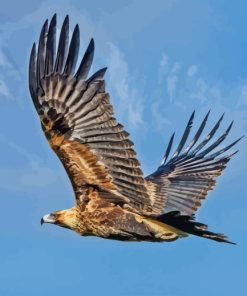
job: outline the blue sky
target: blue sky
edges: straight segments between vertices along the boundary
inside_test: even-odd
[[[1,153],[0,180],[1,198],[0,232],[1,238],[0,251],[0,295],[114,295],[126,296],[165,295],[169,296],[186,295],[243,295],[246,288],[247,261],[246,257],[247,239],[246,221],[247,207],[246,196],[247,164],[245,153],[247,146],[245,138],[238,145],[240,151],[229,164],[223,176],[218,179],[218,186],[210,195],[197,215],[199,221],[209,224],[211,230],[226,233],[237,245],[218,244],[213,241],[192,237],[171,243],[126,243],[79,236],[70,231],[51,225],[40,226],[40,217],[52,211],[71,207],[74,201],[71,186],[61,165],[48,146],[39,126],[39,122],[32,105],[27,86],[28,59],[32,43],[37,39],[44,20],[57,12],[60,25],[66,13],[70,15],[72,24],[79,22],[82,42],[81,54],[92,36],[96,40],[96,51],[93,70],[108,65],[106,81],[117,116],[131,134],[145,175],[154,171],[161,159],[170,135],[174,131],[180,136],[191,112],[196,109],[196,126],[208,110],[212,110],[208,125],[208,130],[222,113],[226,112],[221,131],[234,119],[235,123],[227,143],[247,133],[247,5],[246,1],[176,1],[171,0],[141,1],[136,0],[104,1],[35,1],[31,0],[15,1],[0,1],[0,133]]]

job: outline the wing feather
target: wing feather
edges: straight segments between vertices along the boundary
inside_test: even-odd
[[[202,201],[206,198],[208,191],[213,189],[216,184],[216,177],[220,175],[225,168],[229,160],[236,152],[229,155],[224,155],[224,153],[234,146],[242,137],[225,147],[215,152],[212,151],[219,146],[226,138],[232,127],[233,121],[221,136],[204,150],[200,152],[210,141],[218,129],[223,118],[223,114],[213,128],[208,134],[205,139],[192,150],[196,143],[199,139],[205,127],[209,114],[208,112],[191,141],[182,154],[180,153],[187,139],[193,122],[194,111],[188,123],[182,138],[172,158],[166,163],[172,144],[174,136],[170,139],[166,153],[159,168],[152,174],[146,177],[146,186],[152,201],[153,208],[153,212],[157,214],[170,211],[178,210],[184,213],[191,215],[201,206]]]
[[[35,44],[31,52],[29,72],[29,78],[30,92],[39,115],[42,127],[50,145],[60,159],[66,170],[72,183],[76,196],[80,201],[82,192],[89,186],[93,186],[106,198],[122,203],[126,203],[139,209],[146,209],[151,205],[140,166],[133,148],[133,144],[129,139],[129,135],[113,116],[113,110],[108,93],[105,92],[105,84],[103,78],[106,68],[101,69],[87,79],[88,74],[93,60],[94,50],[94,40],[91,40],[77,71],[75,71],[80,41],[79,36],[79,26],[76,25],[69,45],[69,38],[68,34],[69,28],[69,19],[67,15],[62,26],[57,52],[55,40],[56,32],[56,15],[54,15],[49,26],[46,20],[41,32],[37,56],[36,58]],[[39,85],[42,85],[42,92],[39,92]]]
[[[56,48],[56,13],[52,18],[49,26],[47,38],[47,42],[45,50],[46,57],[45,58],[45,74],[48,75],[53,72],[53,67],[55,54]]]
[[[91,39],[87,49],[84,55],[79,67],[75,76],[78,80],[82,79],[86,79],[86,77],[87,77],[93,61],[94,53],[94,47],[95,49],[94,41],[95,40]]]
[[[69,19],[68,14],[65,18],[62,26],[60,35],[59,40],[58,49],[55,63],[54,70],[55,73],[62,73],[62,71],[64,66],[65,56],[67,55],[69,36]]]

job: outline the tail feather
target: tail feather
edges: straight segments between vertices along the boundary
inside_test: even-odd
[[[214,233],[210,231],[208,231],[208,226],[204,224],[195,221],[195,216],[183,215],[178,211],[172,211],[165,214],[161,215],[156,218],[159,221],[178,229],[189,234],[191,234],[220,242],[223,242],[231,244],[236,244],[233,242],[229,241],[227,237],[223,234],[219,233]]]

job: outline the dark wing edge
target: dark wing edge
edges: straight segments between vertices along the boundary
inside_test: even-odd
[[[189,136],[193,123],[195,111],[193,112],[189,120],[179,145],[170,159],[169,158],[174,138],[174,133],[171,137],[160,167],[153,173],[145,178],[147,188],[153,204],[153,213],[158,215],[172,211],[179,211],[184,214],[190,215],[194,214],[201,205],[202,201],[206,198],[208,191],[213,189],[216,184],[216,177],[220,175],[233,155],[239,151],[228,154],[224,154],[240,141],[243,137],[239,138],[224,148],[218,149],[215,153],[213,150],[217,148],[226,138],[232,128],[233,122],[231,122],[227,129],[217,140],[213,141],[213,137],[218,129],[225,114],[223,114],[212,129],[202,141],[198,145],[197,143],[206,125],[210,112],[210,110],[204,118],[201,124],[190,142],[185,149],[184,148]],[[182,148],[184,151],[181,154]]]
[[[105,84],[103,78],[107,68],[102,68],[87,79],[94,55],[94,42],[92,38],[77,70],[75,69],[78,56],[80,40],[79,25],[75,26],[70,43],[69,39],[69,16],[65,17],[61,30],[57,51],[56,47],[56,13],[48,24],[46,20],[41,31],[38,46],[34,43],[31,52],[29,66],[29,89],[35,107],[40,117],[42,127],[50,145],[62,162],[70,178],[76,192],[84,184],[95,186],[105,198],[110,200],[113,196],[117,200],[127,202],[133,207],[142,208],[150,206],[150,202],[142,172],[133,147],[133,143],[129,139],[129,135],[113,116],[113,109],[109,99],[109,94],[105,92]],[[86,171],[84,175],[81,170]]]

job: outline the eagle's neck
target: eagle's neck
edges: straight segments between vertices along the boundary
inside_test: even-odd
[[[81,218],[79,209],[76,206],[69,209],[59,211],[55,212],[57,214],[57,218],[55,224],[56,224],[62,227],[68,228],[73,230],[77,230],[80,223]]]

